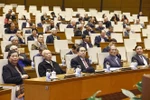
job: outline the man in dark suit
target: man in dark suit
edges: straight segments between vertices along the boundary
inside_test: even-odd
[[[91,33],[95,33],[92,28],[88,25],[85,26],[86,30],[83,31],[83,34],[86,35],[90,35]]]
[[[104,61],[103,65],[105,69],[107,64],[111,66],[109,67],[121,67],[122,66],[121,62],[121,58],[120,60],[116,55],[117,55],[117,49],[114,45],[110,46],[109,55],[110,56],[107,56],[104,60]]]
[[[48,20],[47,13],[44,13],[41,17],[41,22],[46,21]]]
[[[136,55],[133,56],[131,61],[133,62],[137,62],[138,66],[144,65],[148,65],[149,63],[148,58],[146,58],[143,54],[143,50],[142,46],[138,45],[135,47]]]
[[[33,23],[32,24],[31,20],[27,19],[27,21],[22,23],[22,29],[28,27],[32,27]]]
[[[60,37],[56,36],[57,32],[56,28],[53,28],[51,32],[52,32],[52,34],[48,36],[47,35],[46,43],[54,43],[54,40],[60,40]]]
[[[107,17],[104,18],[104,23],[102,23],[106,25],[106,28],[109,28],[111,26],[111,22],[109,21]]]
[[[69,22],[71,23],[69,24],[68,24],[66,28],[74,28],[75,30],[76,26],[76,22],[73,20]]]
[[[37,29],[32,29],[32,34],[31,35],[27,37],[27,41],[36,41],[37,40],[37,36],[38,32]]]
[[[110,26],[108,31],[106,33],[107,36],[110,37],[111,37],[111,35],[113,32],[113,28],[114,27]]]
[[[44,58],[44,60],[38,65],[38,69],[40,77],[45,76],[46,76],[46,73],[47,69],[50,69],[51,71],[55,71],[57,75],[58,74],[63,74],[64,72],[60,67],[58,63],[54,61],[52,61],[52,55],[50,51],[48,50],[44,50],[42,53],[42,54]]]
[[[75,69],[79,67],[80,69],[81,67],[81,71],[84,72],[91,73],[95,72],[94,68],[91,66],[88,58],[85,58],[86,54],[86,49],[83,47],[79,47],[78,49],[77,47],[78,56],[72,59],[71,62],[71,67]]]
[[[77,27],[77,29],[75,31],[74,36],[82,36],[82,32],[83,26],[82,24],[78,24]]]
[[[15,23],[11,22],[13,23],[11,23],[9,28],[5,29],[5,34],[15,34],[16,33],[18,29],[16,28]]]
[[[100,47],[100,42],[109,42],[109,40],[107,36],[106,37],[106,33],[105,30],[102,30],[100,35],[95,37],[95,38],[94,42],[95,41],[94,45],[97,45],[95,46]]]
[[[101,21],[100,20],[99,25],[96,29],[96,31],[100,32],[106,28],[103,26],[103,22]]]
[[[74,45],[72,46],[72,50],[67,53],[66,55],[78,54],[77,53],[77,47],[78,46]]]
[[[93,46],[90,42],[89,35],[82,35],[82,41],[79,46],[81,46],[85,48],[86,48],[87,51],[88,48],[92,48]]]

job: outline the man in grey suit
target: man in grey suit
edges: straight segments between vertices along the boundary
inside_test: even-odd
[[[104,59],[104,63],[103,64],[105,69],[106,67],[106,65],[109,64],[111,68],[112,67],[116,67],[114,68],[119,67],[123,66],[122,65],[121,63],[121,59],[120,59],[116,56],[117,54],[117,47],[116,49],[115,45],[112,45],[111,47],[110,45],[109,56],[108,56]]]
[[[138,66],[144,65],[148,65],[149,63],[148,58],[146,58],[143,54],[143,50],[142,46],[138,45],[135,47],[136,54],[132,57],[131,61],[133,62],[137,62]]]

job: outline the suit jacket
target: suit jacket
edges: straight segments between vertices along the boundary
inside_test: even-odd
[[[112,56],[112,55],[107,56],[104,60],[104,63],[103,63],[104,68],[106,68],[106,64],[109,63],[110,67],[121,67],[123,65],[121,64],[121,59],[118,58],[117,56]],[[119,62],[117,63],[116,60]],[[115,59],[117,59],[115,60]],[[119,63],[119,64],[118,64]]]
[[[33,35],[31,35],[27,37],[27,41],[34,41],[34,39]]]
[[[73,28],[75,27],[70,24],[68,24],[66,28]]]
[[[37,26],[38,27],[43,27],[43,24],[42,23],[38,23]]]
[[[87,51],[86,43],[84,42],[85,41],[81,42],[79,46],[81,46],[85,48],[86,48]],[[89,48],[92,48],[94,46],[90,43],[87,43],[89,46]]]
[[[52,61],[52,65],[44,60],[39,64],[39,66],[38,66],[38,71],[41,78],[42,76],[46,76],[46,71],[47,71],[47,69],[50,69],[51,71],[55,71],[56,72],[56,74],[63,74],[64,72],[60,67],[59,64],[53,61]],[[54,65],[52,66],[52,65]]]
[[[5,34],[10,34],[14,33],[14,35],[17,31],[17,28],[16,28],[13,30],[10,29],[10,28],[6,28],[8,29],[5,29]]]
[[[91,28],[95,28],[95,25],[94,24],[89,22],[87,25],[89,25]]]
[[[41,21],[48,20],[47,16],[46,19],[43,14],[41,17]]]
[[[105,27],[108,28],[111,26],[111,22],[110,21],[107,21],[103,23],[107,26]]]
[[[70,51],[65,55],[72,55],[73,53],[74,52]]]
[[[30,66],[31,66],[31,60],[27,58],[26,54],[22,53],[18,55],[21,56],[25,59],[19,59],[18,63],[21,67]]]
[[[96,45],[98,47],[100,47],[100,44],[101,40],[102,40],[100,35],[98,36],[96,36],[94,42],[95,40],[94,45]],[[105,37],[104,36],[104,41],[107,42],[109,42],[109,40]]]
[[[78,29],[75,31],[74,37],[75,36],[82,36],[82,31]]]
[[[22,29],[25,28],[26,28],[27,24],[27,22],[23,22],[22,25]],[[28,24],[31,26],[34,24],[30,23]]]
[[[5,48],[5,52],[7,52],[11,49],[9,48],[14,44],[8,44]],[[19,48],[21,46],[19,45],[15,45]]]
[[[43,50],[48,48],[47,47],[43,42],[41,45],[36,41],[35,43],[31,45],[31,50],[39,50],[39,48],[42,48]]]
[[[106,34],[108,37],[111,37],[111,33],[113,32],[107,31]]]
[[[3,71],[2,76],[5,84],[6,83],[13,84],[18,84],[16,85],[21,84],[23,83],[23,78],[22,80],[21,76],[14,66],[15,65],[12,65],[9,61],[8,64],[3,67]],[[17,66],[19,70],[22,74],[26,74],[26,73],[23,68],[18,65]]]
[[[103,29],[104,31],[104,27],[98,27],[97,26],[96,31],[100,31],[100,33]]]
[[[145,65],[141,58],[140,58],[138,54],[134,55],[131,60],[133,62],[135,62],[136,61],[140,67],[140,65]],[[149,64],[149,62],[147,58],[143,55],[142,54],[143,58],[147,61],[147,64]]]
[[[96,33],[93,31],[84,30],[83,33],[85,35],[90,35],[89,32],[92,33]]]
[[[81,67],[81,71],[83,72],[87,72],[91,73],[95,72],[94,68],[91,66],[88,58],[85,58],[85,60],[89,67],[87,68],[85,67],[80,57],[78,56],[74,58],[71,60],[71,67],[76,69],[79,64]]]
[[[125,37],[129,37],[129,33],[131,32],[125,31],[124,34]]]
[[[49,35],[48,37],[47,35],[46,43],[54,43],[54,39],[53,35]],[[60,39],[60,37],[56,36],[59,41]]]

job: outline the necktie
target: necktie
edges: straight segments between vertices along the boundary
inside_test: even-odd
[[[83,57],[83,61],[85,68],[88,68],[89,67],[85,59]]]
[[[120,63],[118,61],[116,56],[115,60],[118,66],[120,66]]]

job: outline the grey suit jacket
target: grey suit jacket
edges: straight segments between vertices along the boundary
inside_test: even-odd
[[[103,64],[105,69],[106,67],[107,62],[110,66],[111,67],[121,67],[122,65],[121,64],[121,60],[116,56],[108,55],[110,56],[108,56],[104,59],[104,63]],[[117,60],[117,61],[116,62],[116,60]],[[118,63],[117,64],[117,62],[118,62]]]
[[[36,41],[33,45],[32,43],[31,50],[39,50],[39,48],[43,49],[47,49],[47,47],[43,42],[41,45]]]

